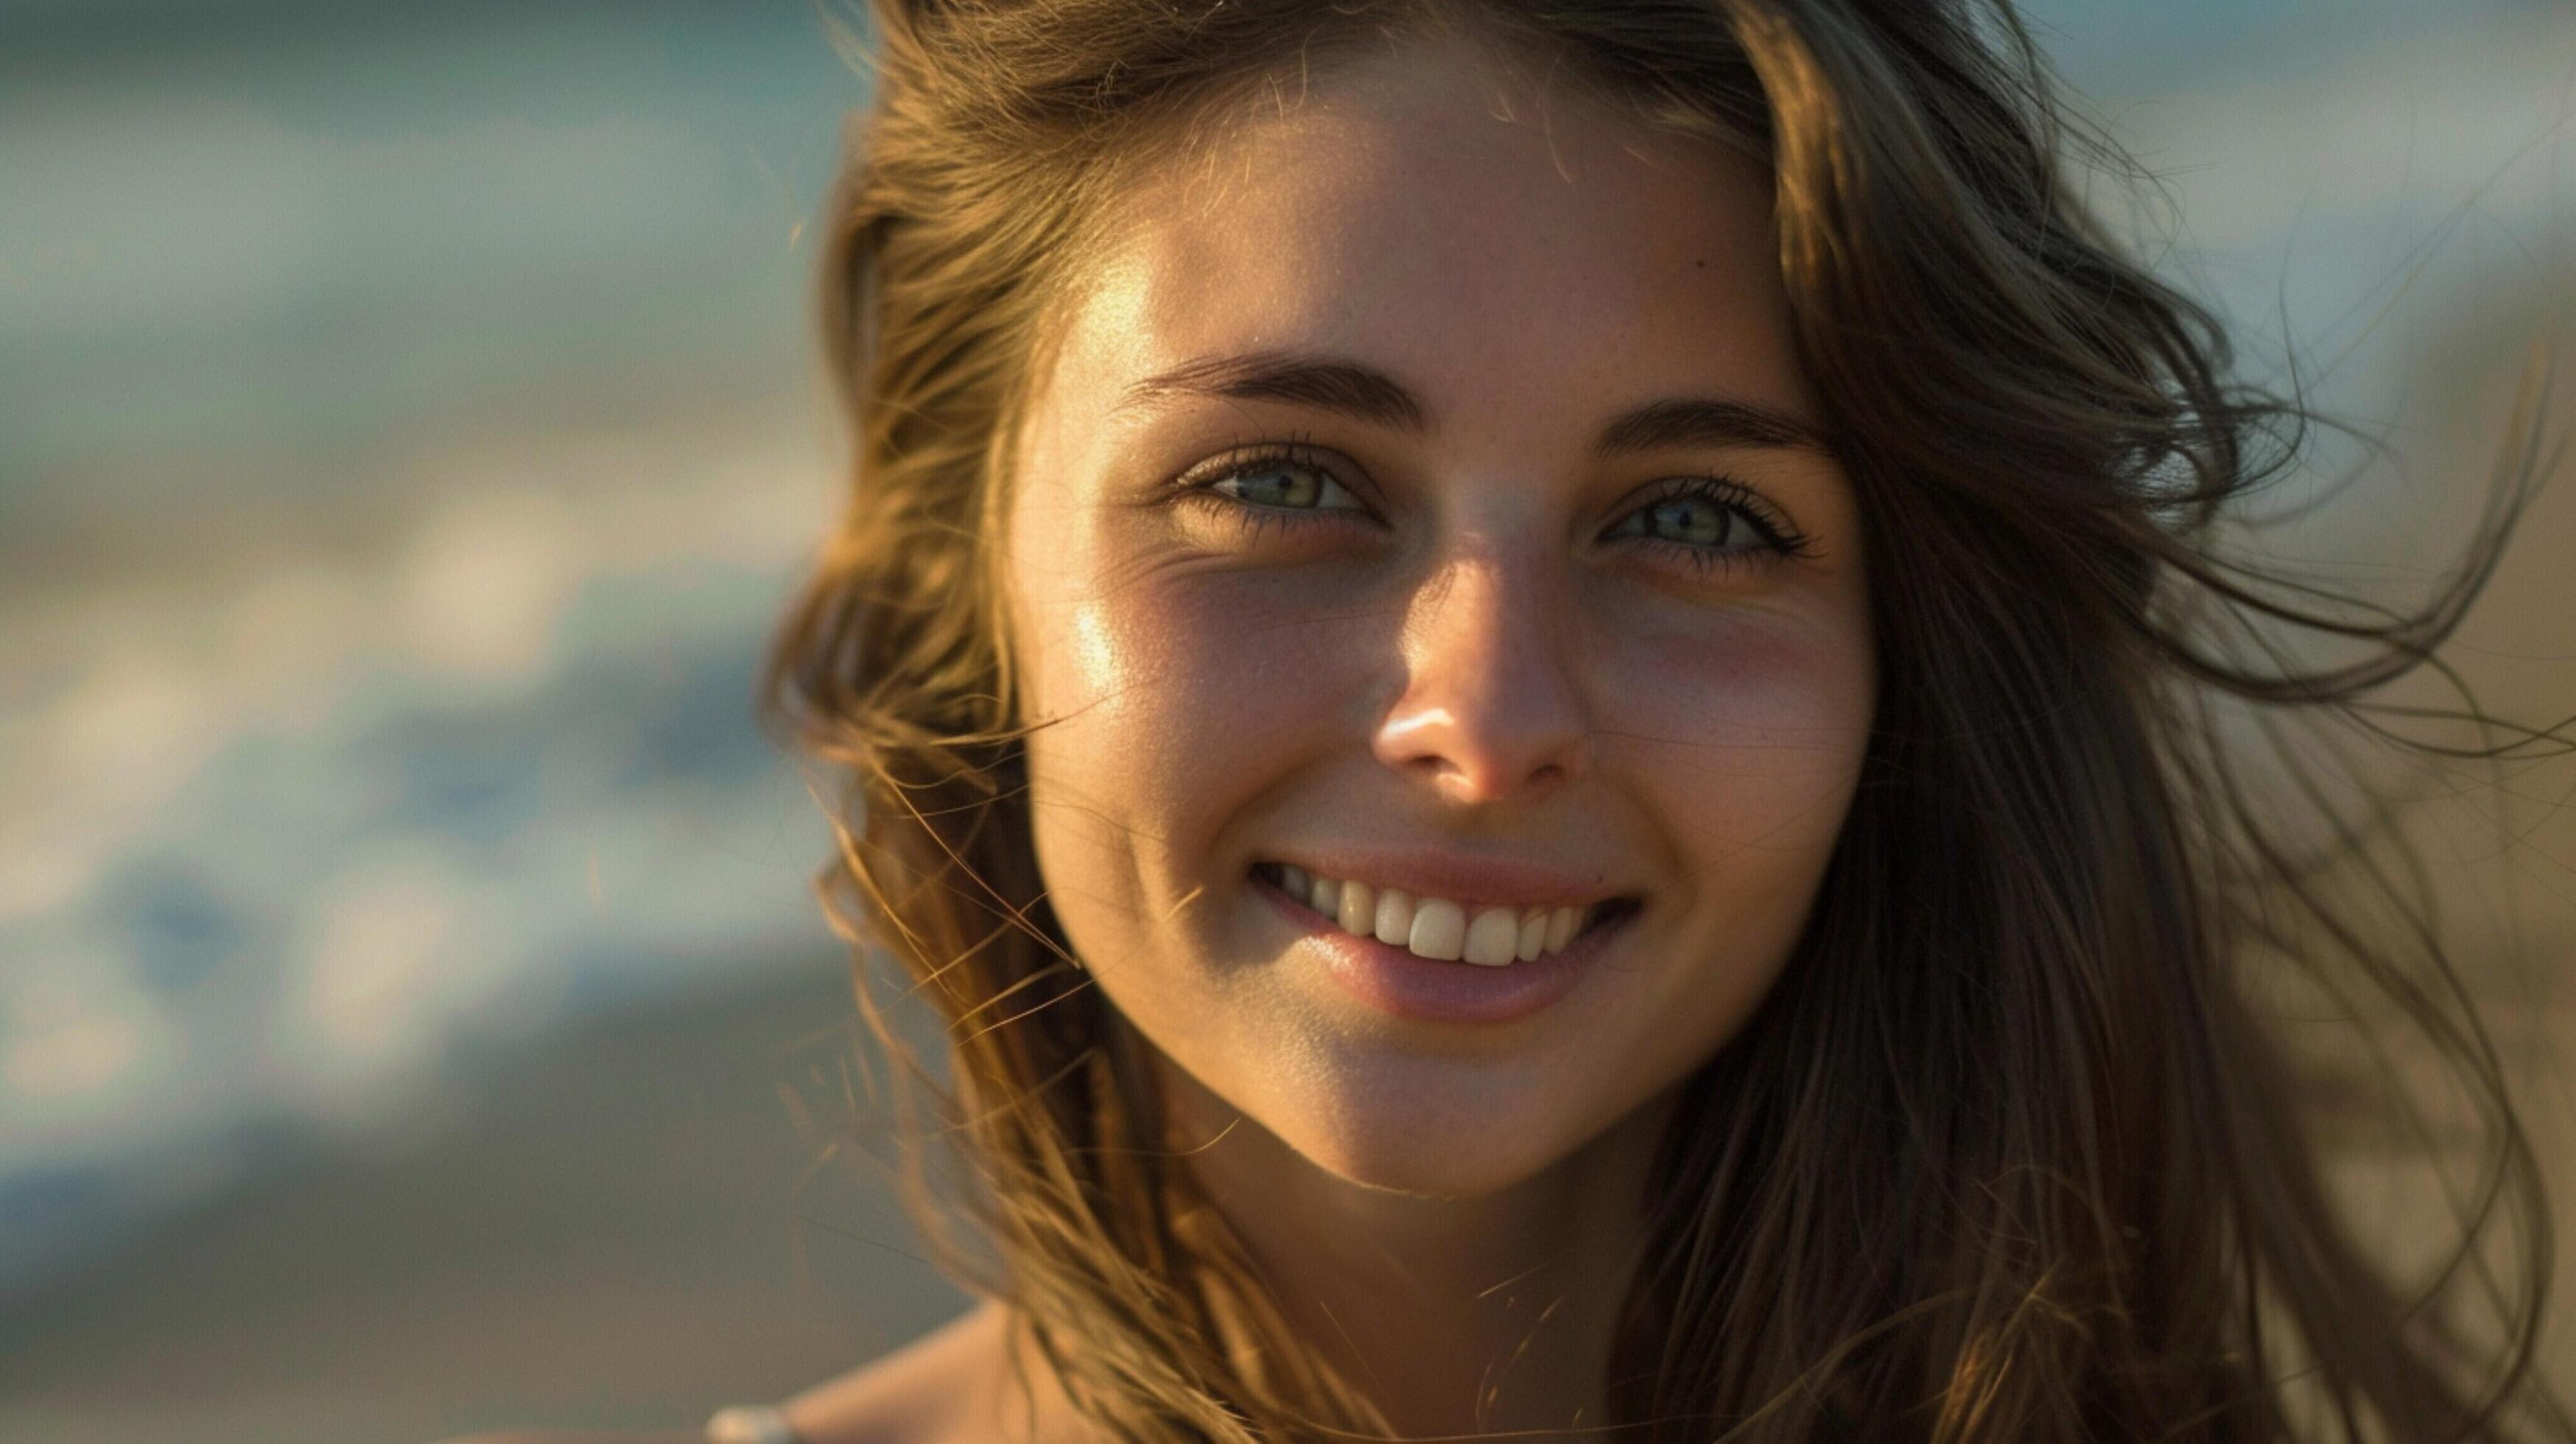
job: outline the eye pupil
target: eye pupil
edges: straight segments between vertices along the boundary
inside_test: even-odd
[[[1719,547],[1728,540],[1730,513],[1709,499],[1697,497],[1672,497],[1654,504],[1647,512],[1648,530],[1659,538],[1695,546]]]
[[[1312,508],[1321,501],[1321,483],[1311,469],[1284,463],[1272,463],[1243,470],[1234,479],[1234,490],[1241,499],[1257,504],[1293,508]]]

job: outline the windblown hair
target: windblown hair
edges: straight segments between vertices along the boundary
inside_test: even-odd
[[[823,317],[858,442],[848,512],[778,637],[768,699],[782,731],[845,784],[825,902],[859,950],[863,1012],[895,1048],[866,976],[889,957],[945,1020],[950,1071],[935,1127],[972,1182],[953,1199],[914,1194],[935,1237],[969,1210],[987,1285],[1009,1301],[1079,1410],[1113,1439],[1278,1440],[1383,1430],[1361,1393],[1289,1339],[1224,1222],[1167,1152],[1146,1046],[1076,965],[1038,873],[996,561],[1009,460],[1049,340],[1135,169],[1187,152],[1277,83],[1410,35],[1464,33],[1571,80],[1640,124],[1733,146],[1768,162],[1796,337],[1868,532],[1881,707],[1862,781],[1799,948],[1755,1018],[1691,1078],[1657,1166],[1651,1233],[1606,1381],[1620,1438],[1978,1440],[2498,1438],[2567,1421],[2530,1374],[2550,1245],[2538,1176],[2476,1012],[2398,868],[2321,868],[2317,840],[2282,824],[2283,799],[2327,801],[2261,747],[2283,721],[2388,729],[2381,688],[2431,667],[2546,467],[2536,405],[2518,419],[2482,525],[2429,601],[2393,611],[2249,568],[2228,541],[2250,495],[2305,461],[2313,422],[2300,405],[2238,380],[2221,326],[2134,261],[2078,196],[2083,176],[2129,176],[2115,150],[2069,120],[2010,9],[1968,0],[873,0],[873,96],[832,209]],[[2444,1268],[2412,1283],[2378,1262],[2337,1206],[2303,1069],[2265,1022],[2286,981],[2400,1022],[2472,1103],[2483,1147]],[[2332,880],[2354,875],[2399,927],[2361,923]],[[2325,853],[2361,859],[2363,839],[2327,831]],[[2500,1271],[2479,1246],[2502,1228],[2513,1248]]]

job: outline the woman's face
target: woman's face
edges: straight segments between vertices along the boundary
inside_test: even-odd
[[[1429,1194],[1479,1195],[1532,1177],[1679,1081],[1745,1023],[1793,948],[1853,794],[1874,706],[1860,523],[1846,478],[1814,438],[1815,403],[1796,363],[1762,167],[1717,146],[1647,133],[1562,91],[1542,93],[1464,43],[1421,44],[1336,71],[1211,143],[1205,167],[1148,173],[1123,200],[1117,238],[1051,357],[1020,444],[1006,534],[1009,619],[1028,717],[1034,838],[1053,909],[1100,988],[1173,1064],[1319,1166],[1353,1181]]]

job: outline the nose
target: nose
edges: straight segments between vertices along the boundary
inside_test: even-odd
[[[1571,669],[1574,639],[1562,591],[1536,562],[1516,562],[1478,547],[1444,560],[1413,594],[1405,615],[1400,652],[1406,675],[1402,689],[1374,732],[1373,749],[1380,760],[1456,804],[1534,801],[1586,772],[1592,743],[1577,679]]]

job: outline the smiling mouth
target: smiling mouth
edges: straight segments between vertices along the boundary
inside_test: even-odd
[[[1321,877],[1294,865],[1262,861],[1252,866],[1252,875],[1352,935],[1372,937],[1427,959],[1498,967],[1557,954],[1578,937],[1615,924],[1642,906],[1638,898],[1622,896],[1578,906],[1471,904],[1350,880]]]

